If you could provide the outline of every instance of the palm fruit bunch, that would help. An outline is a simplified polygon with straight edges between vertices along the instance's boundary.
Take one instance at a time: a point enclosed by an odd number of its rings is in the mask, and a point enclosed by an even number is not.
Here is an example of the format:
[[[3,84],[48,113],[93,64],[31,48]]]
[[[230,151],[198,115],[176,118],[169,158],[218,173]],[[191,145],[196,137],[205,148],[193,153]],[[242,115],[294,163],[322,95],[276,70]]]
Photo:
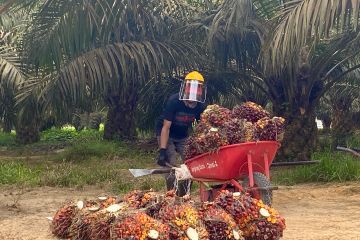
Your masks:
[[[259,217],[258,208],[253,199],[247,194],[233,193],[228,191],[224,191],[214,200],[215,204],[222,208],[232,216],[239,226],[241,230],[245,227],[247,223]]]
[[[112,231],[112,235],[115,239],[148,240],[152,239],[165,240],[169,240],[169,226],[158,221],[153,218],[142,212],[139,212],[134,215],[129,216],[115,222]]]
[[[215,104],[213,105],[209,105],[201,115],[201,122],[206,123],[214,127],[218,127],[223,126],[223,124],[231,118],[231,111],[228,109]]]
[[[58,210],[53,218],[50,228],[51,228],[51,232],[56,236],[60,238],[68,238],[70,234],[70,227],[72,223],[74,217],[76,213],[77,209],[76,205],[72,204],[66,204]]]
[[[205,202],[201,207],[199,211],[200,216],[202,220],[209,235],[209,240],[243,240],[242,233],[237,227],[237,225],[232,216],[222,209],[217,207],[212,203]]]
[[[201,154],[202,153],[202,149],[199,147],[197,141],[196,143],[196,139],[194,136],[190,136],[185,142],[184,147],[184,152],[183,150],[184,158],[186,159],[190,159],[196,156]]]
[[[157,196],[155,192],[151,190],[147,191],[143,191],[135,190],[125,195],[123,200],[128,203],[130,207],[137,208],[144,208],[149,205],[151,205],[156,202],[157,198]]]
[[[233,219],[236,221],[240,229],[243,233],[246,239],[277,239],[271,237],[274,237],[282,236],[283,231],[285,228],[285,222],[283,218],[276,212],[276,210],[266,205],[260,200],[250,197],[248,194],[232,193],[228,191],[223,191],[218,197],[214,203],[221,207],[227,212],[232,215]],[[265,238],[252,238],[255,237],[263,237],[265,232]],[[263,222],[266,221],[266,224]]]
[[[219,149],[222,146],[228,145],[228,140],[227,142],[226,134],[223,133],[220,128],[211,127],[204,135],[200,135],[199,137],[199,140],[203,142],[203,153],[211,151],[215,151]]]
[[[74,217],[71,225],[69,230],[70,232],[71,239],[77,239],[75,240],[86,239],[90,239],[90,237],[92,229],[93,224],[104,217],[105,214],[97,211],[93,212],[89,211],[82,211]]]
[[[242,104],[235,106],[232,111],[232,117],[240,119],[245,119],[250,122],[252,123],[256,123],[259,119],[270,116],[270,114],[259,105],[255,103],[251,102],[246,102]]]
[[[208,239],[208,234],[205,228],[200,225],[200,221],[198,211],[191,205],[187,203],[181,204],[176,203],[167,205],[160,210],[158,216],[161,221],[168,224],[170,226],[169,239],[174,240],[194,240],[198,239],[203,240]]]
[[[102,197],[95,200],[81,201],[64,205],[54,216],[51,228],[53,234],[60,238],[92,240],[99,239],[149,240],[154,239],[165,240],[239,240],[248,239],[252,240],[279,239],[285,228],[285,221],[274,209],[266,205],[260,200],[251,198],[248,194],[234,193],[227,191],[222,191],[215,201],[195,205],[189,196],[181,198],[175,197],[175,191],[171,191],[164,194],[155,193],[150,191],[134,191],[127,194],[123,202],[114,197]],[[142,198],[148,200],[147,193],[151,193],[151,198],[155,196],[156,201],[149,201],[152,203],[142,205]]]
[[[79,201],[77,204],[79,210],[73,218],[72,223],[69,229],[70,235],[72,239],[99,239],[98,236],[108,236],[109,238],[100,238],[103,239],[110,239],[110,229],[111,224],[115,219],[118,212],[126,206],[127,207],[124,203],[118,204],[119,200],[115,197],[100,197],[95,200],[84,201]]]
[[[146,211],[147,214],[152,217],[156,219],[158,219],[160,218],[159,213],[160,215],[160,210],[164,208],[169,205],[175,204],[175,203],[177,200],[176,194],[176,190],[172,190],[165,193],[167,194],[164,195],[159,195],[158,194],[156,203],[155,203],[151,205],[147,206]],[[186,202],[190,200],[190,198],[185,196],[181,198],[182,202]]]
[[[106,240],[110,240],[111,238],[111,227],[116,218],[116,216],[112,215],[107,215],[102,218],[99,218],[95,220],[91,228],[90,237],[91,240],[99,240],[97,239]]]
[[[227,139],[230,145],[231,144],[235,144],[253,141],[254,137],[254,127],[252,123],[244,119],[233,118],[228,121],[224,124],[224,126],[226,133]]]
[[[265,219],[263,219],[252,223],[248,228],[252,228],[251,232],[252,233],[248,235],[246,239],[251,240],[276,240],[280,239],[283,235],[283,229],[280,225],[271,223]]]
[[[248,232],[247,233],[247,239],[256,240],[267,240],[265,239],[274,240],[279,239],[283,234],[285,227],[285,219],[278,214],[276,210],[264,204],[261,200],[253,199],[253,202],[258,206],[260,214],[258,219],[251,222],[247,224],[244,231]]]
[[[196,126],[195,130],[193,135],[187,139],[184,149],[184,155],[187,160],[193,157],[210,151],[214,151],[218,150],[222,146],[229,145],[225,132],[221,129],[216,127],[212,127],[209,123],[202,122]]]
[[[271,119],[268,117],[264,117],[256,122],[255,125],[255,139],[261,141],[281,141],[283,137],[285,126],[285,119],[281,117],[274,117]]]

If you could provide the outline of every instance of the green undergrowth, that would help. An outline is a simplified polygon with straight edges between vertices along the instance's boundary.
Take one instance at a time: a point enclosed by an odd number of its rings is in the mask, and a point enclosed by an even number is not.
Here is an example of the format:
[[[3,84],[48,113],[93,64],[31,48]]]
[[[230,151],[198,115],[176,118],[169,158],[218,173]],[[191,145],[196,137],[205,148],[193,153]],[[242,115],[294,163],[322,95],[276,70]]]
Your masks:
[[[138,144],[122,141],[106,141],[102,139],[103,131],[87,130],[77,132],[73,128],[51,129],[41,133],[41,142],[25,146],[15,145],[15,134],[0,134],[1,157],[0,162],[0,185],[33,186],[72,187],[80,187],[89,185],[109,188],[117,192],[125,192],[135,189],[147,189],[164,190],[165,183],[163,176],[149,176],[138,178],[134,178],[127,169],[132,168],[150,168],[159,167],[155,164],[156,152]],[[348,153],[342,152],[332,152],[327,149],[314,154],[312,159],[321,160],[320,164],[307,166],[276,168],[271,170],[273,184],[280,185],[291,185],[299,183],[316,182],[339,182],[360,180],[360,161]],[[62,146],[63,143],[64,148],[57,152],[48,152],[49,146]],[[352,146],[357,146],[359,138],[350,139]],[[198,189],[194,183],[193,189]],[[34,155],[34,148],[38,150]],[[4,147],[8,151],[3,151]]]
[[[354,157],[347,153],[337,152],[320,152],[314,154],[313,159],[320,160],[319,164],[304,166],[290,167],[273,170],[273,177],[272,179],[273,183],[278,184],[293,185],[298,183],[319,182],[335,182],[356,181],[360,180],[360,160]]]

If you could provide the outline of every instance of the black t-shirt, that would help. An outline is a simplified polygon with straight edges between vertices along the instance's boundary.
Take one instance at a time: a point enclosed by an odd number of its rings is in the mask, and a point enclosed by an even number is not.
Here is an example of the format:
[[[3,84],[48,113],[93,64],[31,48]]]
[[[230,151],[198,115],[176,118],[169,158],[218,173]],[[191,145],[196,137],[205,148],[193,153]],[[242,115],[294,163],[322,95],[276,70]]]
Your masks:
[[[188,131],[195,119],[200,120],[201,113],[205,110],[206,106],[202,103],[198,103],[195,108],[191,108],[187,107],[183,101],[179,100],[179,94],[173,94],[168,100],[165,108],[156,125],[156,132],[158,137],[159,135],[160,137],[164,119],[172,122],[170,129],[169,137],[176,139],[182,139],[188,137]]]

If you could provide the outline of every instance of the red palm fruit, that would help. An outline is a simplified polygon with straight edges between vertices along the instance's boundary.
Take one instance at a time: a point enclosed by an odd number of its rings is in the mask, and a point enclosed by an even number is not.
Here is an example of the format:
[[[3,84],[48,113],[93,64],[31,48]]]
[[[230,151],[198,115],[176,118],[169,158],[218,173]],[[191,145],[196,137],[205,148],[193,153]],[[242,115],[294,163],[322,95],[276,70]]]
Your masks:
[[[285,121],[285,119],[280,117],[275,117],[271,119],[267,117],[266,117],[257,121],[255,125],[255,139],[261,141],[281,141],[284,133]]]
[[[234,118],[227,121],[224,125],[224,126],[226,133],[227,139],[230,145],[231,144],[235,144],[253,141],[254,132],[254,128],[252,123],[245,120],[246,119],[240,119]]]
[[[116,239],[136,239],[140,240],[144,239],[149,240],[147,239],[169,240],[169,226],[158,221],[152,218],[143,212],[140,212],[133,215],[125,218],[115,222],[112,229],[112,236]],[[150,235],[156,235],[156,238],[155,238]]]
[[[241,231],[237,227],[237,225],[232,216],[222,209],[217,207],[213,204],[204,203],[200,211],[201,218],[205,225],[207,231],[209,235],[209,240],[228,240],[243,239]]]
[[[53,219],[52,223],[50,227],[51,228],[51,232],[56,236],[60,238],[67,238],[69,237],[70,229],[74,215],[75,215],[76,207],[74,206],[69,205],[65,205],[57,211]]]
[[[231,111],[228,109],[215,104],[213,105],[209,105],[202,114],[201,117],[201,122],[208,124],[214,127],[218,127],[223,125],[226,121],[230,119],[231,115]]]
[[[99,219],[93,224],[91,228],[90,239],[93,240],[99,240],[97,239],[106,240],[110,240],[111,235],[110,231],[112,223],[115,221],[116,218],[117,217],[108,215],[109,216],[103,216],[105,217]]]
[[[269,117],[271,115],[259,105],[255,103],[251,102],[246,102],[242,104],[235,106],[232,111],[232,117],[234,117],[240,119],[245,119],[250,122],[255,123],[260,119],[265,117]]]

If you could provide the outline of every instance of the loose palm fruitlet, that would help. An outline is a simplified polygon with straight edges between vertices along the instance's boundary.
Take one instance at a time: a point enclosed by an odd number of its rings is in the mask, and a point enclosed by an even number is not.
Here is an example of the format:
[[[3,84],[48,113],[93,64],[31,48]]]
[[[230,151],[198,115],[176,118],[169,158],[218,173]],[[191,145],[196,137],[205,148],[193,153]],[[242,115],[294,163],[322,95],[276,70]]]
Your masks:
[[[227,121],[231,118],[231,111],[228,109],[215,104],[213,105],[209,105],[201,115],[201,122],[206,123],[214,127],[218,127],[221,126]]]
[[[260,119],[265,117],[269,117],[271,115],[259,105],[255,103],[251,102],[246,102],[242,104],[234,107],[232,111],[232,117],[235,118],[241,119],[245,119],[250,122],[255,123]]]
[[[257,140],[262,141],[281,141],[283,137],[285,128],[285,119],[280,117],[274,117],[271,119],[268,117],[264,117],[256,122],[255,125],[255,134],[254,138]]]

